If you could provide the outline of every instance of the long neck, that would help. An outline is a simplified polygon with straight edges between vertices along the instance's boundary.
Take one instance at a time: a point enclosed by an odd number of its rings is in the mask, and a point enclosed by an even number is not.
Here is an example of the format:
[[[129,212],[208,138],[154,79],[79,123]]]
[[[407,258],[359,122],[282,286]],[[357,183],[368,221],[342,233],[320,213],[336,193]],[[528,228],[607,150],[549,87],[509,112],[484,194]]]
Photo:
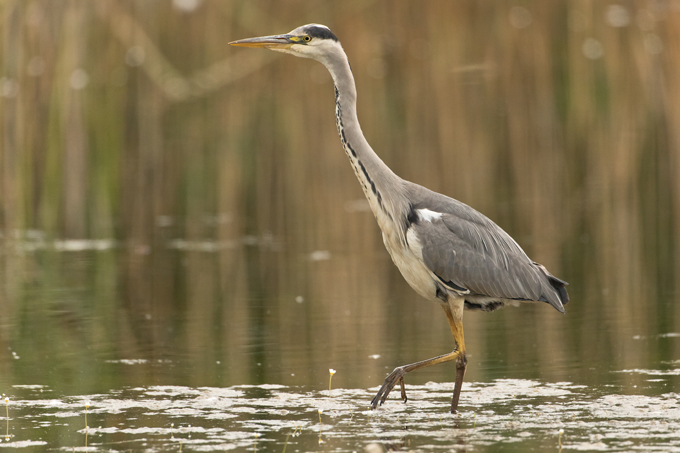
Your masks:
[[[356,89],[354,79],[344,51],[331,61],[324,63],[332,75],[335,85],[336,111],[336,123],[341,142],[379,224],[383,227],[382,217],[386,215],[394,221],[398,213],[401,202],[395,195],[399,192],[402,181],[378,156],[372,149],[366,140],[362,132],[358,121],[356,109]]]

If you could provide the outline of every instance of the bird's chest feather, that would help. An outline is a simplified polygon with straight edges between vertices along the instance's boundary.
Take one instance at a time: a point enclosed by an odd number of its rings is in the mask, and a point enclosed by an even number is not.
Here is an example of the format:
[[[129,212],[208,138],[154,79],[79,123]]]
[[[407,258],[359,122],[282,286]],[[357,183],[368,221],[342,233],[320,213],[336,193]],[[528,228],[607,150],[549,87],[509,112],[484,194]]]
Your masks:
[[[405,279],[414,290],[424,297],[431,300],[436,299],[437,293],[437,289],[431,272],[425,265],[422,258],[422,248],[421,243],[413,229],[407,229],[405,235],[395,230],[386,231],[381,225],[384,243],[393,261]]]

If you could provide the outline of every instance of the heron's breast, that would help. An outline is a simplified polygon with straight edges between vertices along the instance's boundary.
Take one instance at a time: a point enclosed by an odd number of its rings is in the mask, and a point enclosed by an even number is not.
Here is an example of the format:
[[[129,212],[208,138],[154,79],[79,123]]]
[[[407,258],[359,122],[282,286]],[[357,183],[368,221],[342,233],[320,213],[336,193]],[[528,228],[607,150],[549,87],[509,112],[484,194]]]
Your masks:
[[[422,247],[416,235],[411,229],[407,230],[406,236],[407,242],[400,240],[398,232],[388,232],[383,229],[383,239],[386,247],[392,259],[404,278],[408,283],[417,293],[426,298],[431,300],[436,299],[437,293],[437,288],[435,284],[431,273],[424,263],[422,257]]]

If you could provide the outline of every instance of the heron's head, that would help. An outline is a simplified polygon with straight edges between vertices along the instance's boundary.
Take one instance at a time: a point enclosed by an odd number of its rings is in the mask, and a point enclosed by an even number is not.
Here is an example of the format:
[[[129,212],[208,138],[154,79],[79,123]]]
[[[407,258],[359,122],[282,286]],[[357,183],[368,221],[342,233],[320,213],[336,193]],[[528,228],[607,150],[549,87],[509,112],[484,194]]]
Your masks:
[[[245,39],[228,43],[233,46],[254,47],[260,47],[301,57],[311,58],[325,63],[329,57],[342,49],[337,38],[328,27],[318,24],[309,24],[297,28],[286,34],[260,37]]]

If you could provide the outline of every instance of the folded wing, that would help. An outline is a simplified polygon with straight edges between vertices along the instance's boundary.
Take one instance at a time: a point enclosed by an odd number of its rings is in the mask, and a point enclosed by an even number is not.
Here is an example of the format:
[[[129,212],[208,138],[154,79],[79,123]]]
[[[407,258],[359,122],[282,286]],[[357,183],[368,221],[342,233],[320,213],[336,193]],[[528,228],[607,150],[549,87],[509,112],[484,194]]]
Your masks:
[[[568,296],[564,287],[567,283],[553,276],[541,265],[532,261],[509,235],[489,219],[460,202],[447,206],[447,212],[438,212],[442,215],[417,216],[409,228],[420,243],[423,261],[428,268],[440,279],[442,284],[459,292],[469,291],[470,295],[504,299],[547,302],[559,311],[564,312],[563,304],[568,303]],[[431,213],[440,206],[435,206],[429,209],[414,207],[415,211]]]

